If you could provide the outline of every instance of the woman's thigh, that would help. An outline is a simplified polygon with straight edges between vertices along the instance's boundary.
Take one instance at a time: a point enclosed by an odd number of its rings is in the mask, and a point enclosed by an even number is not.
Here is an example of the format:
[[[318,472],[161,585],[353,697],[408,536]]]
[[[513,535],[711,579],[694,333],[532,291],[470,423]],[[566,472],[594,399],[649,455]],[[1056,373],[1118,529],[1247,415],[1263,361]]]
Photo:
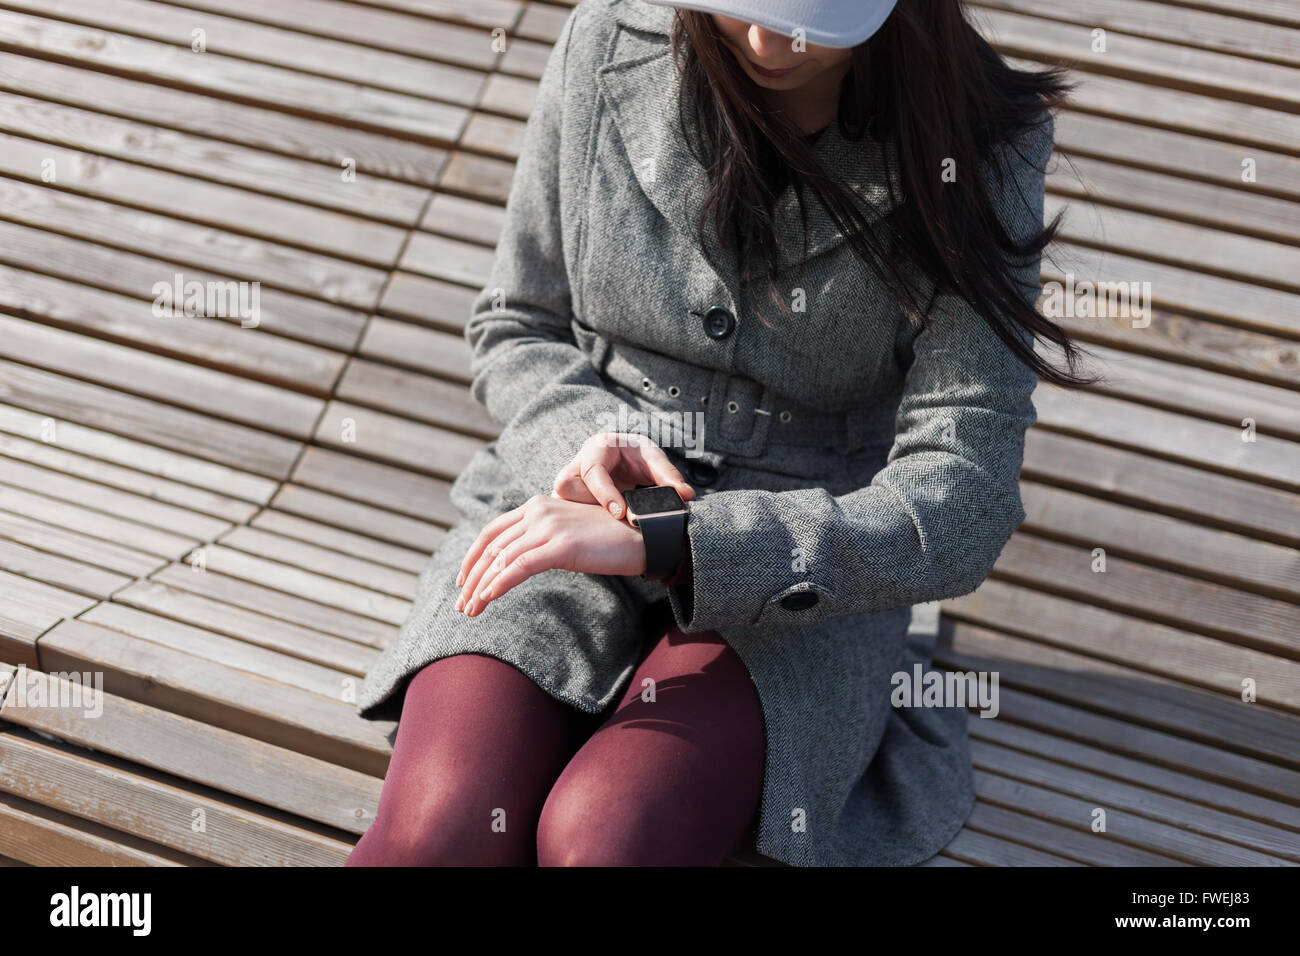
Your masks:
[[[752,844],[761,795],[765,756],[764,724],[757,690],[743,662],[716,632],[686,634],[671,626],[646,650],[618,706],[566,765],[544,803],[537,833],[538,862],[542,865],[717,865],[738,848]]]
[[[512,665],[486,655],[460,654],[427,664],[409,681],[393,750],[374,822],[347,859],[347,865],[533,865],[536,861],[535,835],[540,811],[551,785],[566,763],[600,721],[600,715],[584,713],[553,698]]]

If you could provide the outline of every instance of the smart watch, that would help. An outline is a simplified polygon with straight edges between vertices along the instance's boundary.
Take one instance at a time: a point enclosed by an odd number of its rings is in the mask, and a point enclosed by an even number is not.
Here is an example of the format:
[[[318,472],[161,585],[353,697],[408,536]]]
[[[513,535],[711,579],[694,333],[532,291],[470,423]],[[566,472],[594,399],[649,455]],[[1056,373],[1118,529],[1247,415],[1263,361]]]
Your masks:
[[[671,577],[680,564],[686,539],[686,526],[690,509],[672,486],[654,486],[634,489],[622,493],[627,506],[627,521],[641,531],[646,555],[646,568],[643,578],[659,580]]]

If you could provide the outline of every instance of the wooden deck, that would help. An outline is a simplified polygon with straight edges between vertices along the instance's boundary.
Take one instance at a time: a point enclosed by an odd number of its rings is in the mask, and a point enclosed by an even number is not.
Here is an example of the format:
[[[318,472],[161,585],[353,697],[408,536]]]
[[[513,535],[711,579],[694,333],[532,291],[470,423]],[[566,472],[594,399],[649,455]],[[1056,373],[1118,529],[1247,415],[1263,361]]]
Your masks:
[[[101,671],[110,697],[97,720],[71,709],[15,706],[13,684],[0,716],[0,862],[40,864],[339,864],[372,819],[390,749],[387,726],[361,720],[344,697],[402,621],[420,569],[453,517],[447,485],[496,427],[468,396],[463,321],[487,273],[521,135],[545,57],[569,10],[564,4],[510,0],[0,0],[0,670]],[[1149,328],[1072,317],[1064,323],[1107,361],[1112,380],[1083,394],[1040,385],[1022,480],[1027,519],[978,593],[942,604],[941,663],[1001,673],[999,719],[970,718],[980,801],[966,828],[933,864],[1292,864],[1300,861],[1300,7],[1286,0],[985,0],[977,12],[1002,48],[1021,60],[1072,62],[1082,86],[1058,122],[1058,146],[1073,157],[1049,176],[1049,213],[1068,206],[1062,245],[1043,275],[1151,282],[1156,308]],[[153,285],[183,279],[261,282],[261,323],[152,315]],[[503,56],[489,47],[493,26],[511,37]],[[1106,810],[1107,835],[1090,832],[1096,808]],[[1257,683],[1258,702],[1241,702],[1245,679]],[[1106,52],[1092,52],[1095,28],[1106,30]]]

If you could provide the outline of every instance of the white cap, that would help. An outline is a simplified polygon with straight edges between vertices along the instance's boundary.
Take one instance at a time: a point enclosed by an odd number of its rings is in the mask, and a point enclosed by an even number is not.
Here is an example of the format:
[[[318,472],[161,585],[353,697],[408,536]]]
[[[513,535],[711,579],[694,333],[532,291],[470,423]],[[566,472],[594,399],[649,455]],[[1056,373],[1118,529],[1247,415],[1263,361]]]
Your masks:
[[[838,47],[852,47],[864,42],[879,30],[895,6],[897,0],[645,0],[649,3],[719,14],[759,26],[792,37],[800,30],[808,43],[821,46]]]

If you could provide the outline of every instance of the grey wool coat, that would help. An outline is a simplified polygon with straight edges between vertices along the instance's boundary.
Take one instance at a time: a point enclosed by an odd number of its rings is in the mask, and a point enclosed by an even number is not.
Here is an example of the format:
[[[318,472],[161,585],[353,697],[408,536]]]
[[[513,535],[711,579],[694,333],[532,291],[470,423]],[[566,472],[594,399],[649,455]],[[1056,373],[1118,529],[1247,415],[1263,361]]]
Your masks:
[[[766,764],[756,849],[794,865],[900,865],[920,863],[941,850],[962,827],[975,803],[965,713],[962,709],[891,706],[891,675],[930,665],[933,638],[908,638],[911,607],[976,590],[1023,518],[1018,482],[1036,378],[965,303],[932,296],[949,313],[920,334],[900,313],[814,200],[809,204],[808,253],[792,189],[778,201],[784,281],[807,302],[795,322],[773,310],[762,322],[738,283],[735,262],[706,231],[713,267],[696,235],[702,168],[686,147],[676,108],[678,81],[667,38],[673,10],[633,0],[585,0],[570,14],[545,69],[525,135],[492,273],[468,320],[474,395],[502,427],[499,437],[478,452],[450,490],[460,518],[431,558],[410,617],[367,675],[358,699],[363,717],[397,719],[407,680],[428,661],[473,651],[511,662],[553,696],[591,714],[602,711],[622,692],[644,646],[646,609],[666,596],[683,631],[717,630],[743,659],[757,687],[767,728]],[[552,570],[536,575],[471,619],[455,611],[457,565],[485,522],[551,489],[555,476],[590,435],[610,429],[620,410],[684,422],[703,415],[701,445],[664,448],[689,481],[711,465],[717,479],[693,502],[688,531],[694,581],[671,589],[641,579]],[[1004,222],[1020,237],[1042,227],[1044,169],[1052,146],[1051,117],[997,158],[1007,175],[990,188]],[[884,212],[892,167],[888,145],[848,141],[833,123],[814,145],[830,170]],[[1037,262],[1020,272],[1029,299],[1037,296]]]

